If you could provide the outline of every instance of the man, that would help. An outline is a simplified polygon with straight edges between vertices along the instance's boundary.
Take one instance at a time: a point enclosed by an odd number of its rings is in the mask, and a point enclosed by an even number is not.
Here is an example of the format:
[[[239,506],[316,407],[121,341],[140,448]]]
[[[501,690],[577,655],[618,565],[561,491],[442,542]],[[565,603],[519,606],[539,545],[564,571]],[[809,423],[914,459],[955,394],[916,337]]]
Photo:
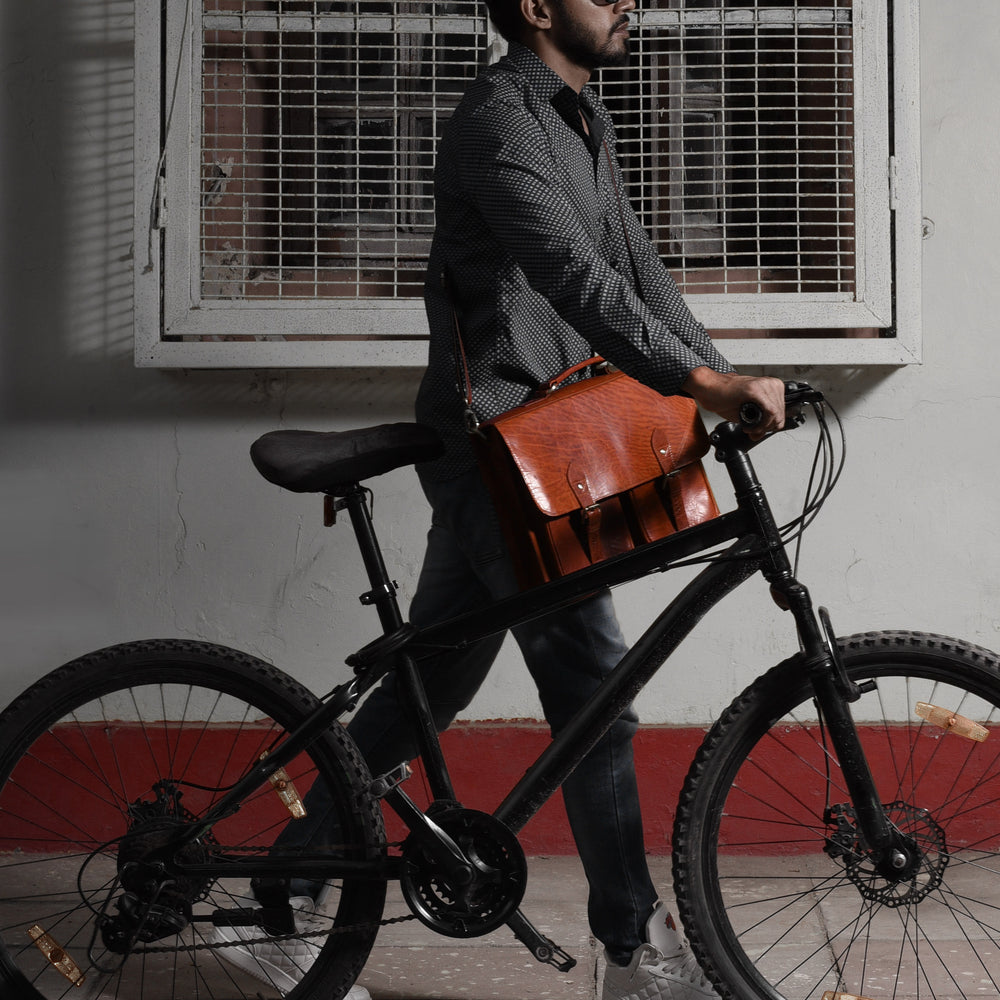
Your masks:
[[[596,353],[664,394],[687,393],[707,409],[734,420],[742,403],[753,400],[766,414],[757,435],[780,428],[784,417],[782,382],[736,375],[690,313],[623,195],[611,119],[588,83],[593,70],[626,59],[633,0],[487,0],[492,21],[511,45],[507,56],[476,79],[448,124],[439,149],[435,178],[437,225],[427,273],[425,300],[431,336],[429,362],[417,399],[417,418],[439,430],[447,445],[446,456],[417,470],[433,511],[427,550],[409,616],[414,624],[426,626],[517,590],[494,509],[474,463],[457,388],[453,320],[459,319],[477,416],[482,420],[524,402],[535,386]],[[593,932],[606,948],[603,1000],[701,1000],[715,996],[657,897],[646,864],[631,745],[638,717],[629,709],[563,785],[564,801],[589,884],[588,914]],[[608,592],[514,630],[553,733],[560,730],[626,651]],[[468,705],[493,663],[504,637],[496,636],[422,667],[424,684],[439,730]],[[363,704],[348,727],[374,774],[384,773],[416,752],[389,677]],[[307,913],[318,886],[293,884],[290,891]],[[304,835],[293,822],[279,839],[287,846]],[[356,986],[350,1000],[365,1000],[367,993]],[[321,803],[306,801],[311,813],[322,815]]]
[[[510,44],[508,56],[479,76],[448,123],[438,151],[435,185],[437,225],[429,263],[425,299],[431,333],[429,365],[418,396],[417,418],[438,428],[448,445],[445,457],[418,470],[434,513],[425,559],[410,619],[421,626],[516,590],[494,512],[475,467],[455,383],[454,322],[458,316],[477,418],[486,419],[524,402],[538,384],[596,353],[664,394],[687,393],[708,410],[735,420],[742,402],[755,401],[766,415],[757,435],[779,429],[785,419],[781,381],[737,376],[687,309],[623,194],[610,116],[588,84],[593,70],[626,60],[634,0],[487,0],[492,21]],[[646,866],[631,747],[637,716],[626,713],[565,784],[564,801],[589,884],[589,919],[607,954],[603,1000],[631,998],[690,1000],[715,996],[658,900]],[[626,649],[607,592],[515,631],[551,728],[557,733]],[[470,701],[497,653],[499,638],[435,667],[424,679],[441,728]],[[390,692],[379,690],[349,728],[376,771],[389,763]],[[381,733],[364,716],[379,714]]]

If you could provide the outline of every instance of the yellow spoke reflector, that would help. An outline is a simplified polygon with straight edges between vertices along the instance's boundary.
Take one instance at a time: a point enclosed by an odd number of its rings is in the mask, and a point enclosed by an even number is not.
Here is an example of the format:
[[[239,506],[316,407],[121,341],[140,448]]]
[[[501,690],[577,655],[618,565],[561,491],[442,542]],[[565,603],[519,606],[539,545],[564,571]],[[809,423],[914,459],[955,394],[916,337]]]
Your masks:
[[[284,768],[279,768],[271,774],[269,780],[279,798],[289,811],[293,818],[299,819],[306,816],[306,810],[302,800],[292,780],[287,773]],[[264,760],[267,755],[266,751],[259,759]]]
[[[84,980],[84,974],[74,961],[50,935],[37,925],[32,925],[27,932],[35,944],[44,955],[51,965],[77,987],[81,986]]]
[[[934,725],[945,730],[978,742],[984,742],[990,733],[986,728],[967,718],[942,708],[922,702],[917,702],[915,709],[917,715]]]

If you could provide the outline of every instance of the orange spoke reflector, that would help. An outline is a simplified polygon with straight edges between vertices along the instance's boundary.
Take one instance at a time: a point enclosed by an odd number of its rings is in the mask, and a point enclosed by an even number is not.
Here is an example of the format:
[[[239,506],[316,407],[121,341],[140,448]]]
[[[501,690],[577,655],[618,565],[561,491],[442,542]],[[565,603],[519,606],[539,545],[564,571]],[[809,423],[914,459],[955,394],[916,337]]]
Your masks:
[[[84,980],[84,974],[74,961],[50,935],[37,925],[32,925],[27,932],[35,944],[44,955],[50,964],[77,987],[81,986]]]
[[[293,818],[299,819],[305,817],[306,811],[301,797],[291,779],[284,768],[279,768],[270,775],[269,781],[277,793],[279,798],[286,807]],[[261,761],[267,756],[266,752],[260,756]]]
[[[986,728],[967,718],[942,708],[922,702],[917,702],[915,709],[917,715],[934,725],[945,730],[978,742],[984,742],[990,733]]]
[[[822,1000],[868,1000],[866,998],[852,994],[840,992],[828,991],[823,994]]]

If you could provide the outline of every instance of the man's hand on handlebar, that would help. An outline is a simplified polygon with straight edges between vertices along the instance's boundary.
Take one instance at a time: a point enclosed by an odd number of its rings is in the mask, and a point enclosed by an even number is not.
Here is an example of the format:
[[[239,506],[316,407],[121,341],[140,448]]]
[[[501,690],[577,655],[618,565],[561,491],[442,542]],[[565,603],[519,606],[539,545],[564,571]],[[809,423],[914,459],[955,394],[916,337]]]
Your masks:
[[[747,403],[760,409],[761,419],[753,426],[747,428],[747,434],[753,440],[759,440],[767,434],[783,429],[785,419],[785,383],[776,378],[740,375],[735,373],[719,373],[704,365],[692,370],[682,388],[703,407],[730,421],[739,423],[741,418],[740,409]]]

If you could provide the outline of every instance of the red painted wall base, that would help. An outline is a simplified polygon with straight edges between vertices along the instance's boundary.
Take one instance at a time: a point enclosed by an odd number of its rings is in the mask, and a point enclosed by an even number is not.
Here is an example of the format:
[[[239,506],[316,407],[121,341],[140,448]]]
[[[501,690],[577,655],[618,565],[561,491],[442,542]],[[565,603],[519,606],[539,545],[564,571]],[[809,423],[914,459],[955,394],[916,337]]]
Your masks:
[[[442,745],[458,798],[465,807],[492,812],[549,742],[548,728],[544,723],[506,720],[495,723],[458,723],[442,735]],[[706,732],[702,728],[642,727],[633,742],[648,853],[658,855],[670,853],[670,836],[679,792],[690,763]],[[560,794],[550,799],[527,825],[519,837],[527,855],[577,853]],[[418,768],[412,778],[403,786],[408,795],[423,806],[428,802],[422,771]],[[390,841],[402,838],[404,830],[390,810],[385,810]]]
[[[169,723],[142,728],[126,723],[75,723],[55,728],[21,764],[0,799],[0,850],[65,851],[68,844],[83,852],[114,842],[124,834],[123,819],[130,813],[154,819],[173,808],[188,816],[200,816],[220,790],[230,786],[272,741],[269,728],[240,724],[178,727]],[[861,728],[869,760],[891,799],[913,778],[920,791],[911,807],[938,805],[948,824],[948,845],[995,849],[997,839],[993,822],[995,755],[975,756],[976,745],[929,726],[915,737],[909,726]],[[834,773],[829,788],[823,781],[824,742],[817,727],[783,726],[754,747],[751,764],[742,771],[738,795],[728,804],[738,836],[727,840],[727,853],[792,854],[819,849],[823,841],[789,837],[785,809],[804,816],[822,832],[824,810],[843,783]],[[491,814],[550,742],[546,725],[535,721],[458,724],[441,737],[458,799],[467,807]],[[654,855],[670,854],[672,826],[681,786],[706,731],[700,727],[651,726],[639,729],[634,745],[647,852]],[[267,846],[289,818],[278,797],[265,786],[243,808],[217,823],[211,834],[218,844]],[[556,794],[519,833],[527,855],[576,853],[561,796]],[[419,767],[403,788],[422,807],[428,800],[423,772]],[[310,780],[303,760],[290,763],[289,772],[305,794]],[[390,843],[404,840],[404,830],[393,812],[385,810]],[[161,793],[159,781],[177,766],[177,782]]]

